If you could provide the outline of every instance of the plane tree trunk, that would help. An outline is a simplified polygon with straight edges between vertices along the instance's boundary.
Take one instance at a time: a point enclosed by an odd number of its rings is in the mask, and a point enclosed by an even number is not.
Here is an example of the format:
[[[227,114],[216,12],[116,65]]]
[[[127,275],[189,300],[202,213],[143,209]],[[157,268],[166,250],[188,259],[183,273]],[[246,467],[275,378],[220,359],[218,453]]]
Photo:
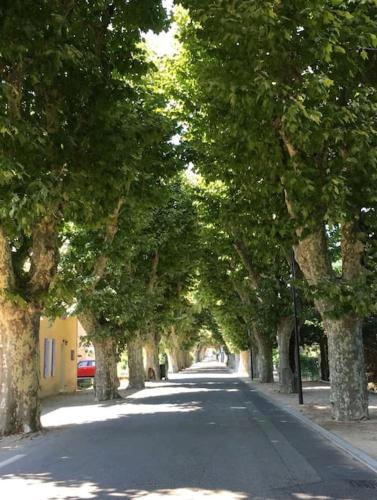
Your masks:
[[[177,336],[175,327],[172,325],[168,339],[167,353],[168,359],[168,367],[169,373],[178,373],[180,369],[180,363],[179,344]]]
[[[171,347],[167,350],[168,362],[168,367],[169,373],[175,374],[174,373],[179,373],[178,349]]]
[[[0,307],[0,433],[5,435],[17,433],[24,433],[37,431],[41,429],[40,417],[39,382],[40,371],[39,354],[39,328],[40,314],[29,307],[16,307],[7,301],[1,301]]]
[[[294,392],[294,375],[291,369],[290,362],[290,341],[294,325],[294,318],[291,316],[281,318],[277,326],[277,335],[279,358],[279,392],[287,394]]]
[[[339,421],[356,420],[361,420],[368,417],[368,404],[367,385],[364,362],[364,353],[362,331],[362,322],[359,318],[349,315],[337,320],[324,320],[324,327],[328,337],[330,382],[331,386],[331,395],[330,400],[332,407],[334,418]]]
[[[251,345],[252,368],[253,370],[253,378],[259,378],[259,374],[258,357],[258,348],[256,342],[253,341]]]
[[[331,298],[337,295],[342,296],[341,287],[345,285],[350,288],[364,279],[365,271],[363,266],[364,248],[364,235],[360,227],[361,212],[355,208],[348,216],[348,220],[340,221],[340,251],[342,263],[342,272],[341,281],[335,276],[332,266],[326,230],[326,223],[321,216],[316,220],[312,217],[309,226],[298,222],[300,218],[297,214],[301,211],[301,207],[296,205],[296,198],[286,188],[285,193],[285,201],[288,213],[296,225],[295,231],[298,240],[294,247],[295,258],[308,284],[315,290],[331,286],[337,294],[322,293],[314,298],[315,305],[322,318],[328,342],[332,413],[334,418],[339,421],[352,421],[368,418],[368,399],[361,326],[361,319],[351,305],[345,310],[344,305]],[[287,154],[293,166],[299,161],[297,151],[281,127],[279,132]]]
[[[135,389],[139,390],[145,387],[144,367],[143,360],[143,342],[139,334],[132,337],[127,343],[128,362],[129,376],[129,382],[128,389]]]
[[[273,375],[272,343],[271,340],[267,334],[256,327],[254,330],[255,339],[258,347],[257,352],[257,363],[258,369],[259,381],[263,383],[269,383],[274,382]]]
[[[116,341],[113,338],[109,337],[102,339],[93,339],[93,344],[95,352],[96,365],[95,382],[95,400],[98,401],[112,400],[121,398],[118,389],[120,384],[117,372],[117,359],[118,361]]]
[[[180,349],[178,351],[178,359],[179,369],[181,370],[185,369],[188,365],[187,364],[187,353],[184,351]]]
[[[361,321],[354,312],[343,312],[335,316],[331,313],[336,305],[327,297],[315,299],[315,304],[323,320],[324,327],[328,340],[328,347],[331,391],[330,398],[333,416],[337,421],[352,421],[368,418],[368,404],[367,385],[364,362],[364,356]],[[296,259],[306,279],[310,285],[315,286],[325,282],[333,282],[328,250],[325,228],[323,227],[317,231],[299,240],[295,250]],[[358,239],[358,231],[355,223],[344,223],[341,229],[342,269],[342,280],[351,284],[362,275],[361,261],[363,250],[363,245]]]
[[[58,253],[57,239],[56,235],[57,231],[55,217],[41,219],[35,226],[32,235],[32,250],[30,270],[27,277],[27,282],[20,282],[18,277],[20,270],[13,266],[10,242],[4,229],[0,225],[0,435],[37,431],[41,429],[39,392],[40,374],[39,339],[40,318],[43,305],[43,299],[47,293],[51,282],[56,273]]]
[[[96,331],[100,331],[100,326],[93,314],[87,312],[79,315],[79,320],[85,330],[87,335],[92,341],[95,353],[96,366],[96,370],[94,382],[94,392],[96,401],[102,401],[116,399],[121,397],[118,391],[119,385],[119,380],[117,374],[117,359],[118,361],[116,340],[111,337],[106,337],[96,336]]]
[[[250,350],[244,350],[246,351],[241,351],[239,354],[239,364],[238,373],[240,376],[250,378],[251,376],[251,361],[250,357],[251,355]]]
[[[145,371],[145,376],[146,380],[160,380],[159,357],[159,336],[155,332],[151,332],[147,337],[144,343],[145,359],[145,363],[144,367]]]

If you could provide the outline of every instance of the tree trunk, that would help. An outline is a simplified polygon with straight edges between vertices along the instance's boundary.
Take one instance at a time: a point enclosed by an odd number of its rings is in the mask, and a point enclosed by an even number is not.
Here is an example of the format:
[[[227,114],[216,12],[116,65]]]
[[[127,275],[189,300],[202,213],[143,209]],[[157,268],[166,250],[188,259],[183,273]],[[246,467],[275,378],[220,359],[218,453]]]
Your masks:
[[[43,302],[56,271],[58,258],[57,227],[58,214],[52,210],[49,216],[44,218],[34,225],[32,236],[32,248],[30,268],[27,284],[18,280],[13,268],[11,246],[4,228],[0,225],[0,434],[11,434],[21,432],[37,431],[41,428],[40,417],[39,386],[40,367],[39,362],[39,338],[40,316],[43,306]],[[27,299],[18,295],[27,290]],[[13,293],[15,297],[13,301],[7,297],[9,293]]]
[[[207,348],[206,346],[202,346],[200,349],[199,356],[199,360],[200,362],[204,360]]]
[[[328,319],[324,320],[324,326],[328,339],[330,378],[331,392],[330,399],[333,411],[333,417],[339,421],[351,421],[360,420],[368,418],[368,403],[367,384],[364,365],[364,355],[362,331],[362,321],[349,315],[338,320]]]
[[[40,417],[39,386],[40,367],[39,362],[39,330],[40,314],[29,307],[18,307],[3,299],[0,304],[0,435],[4,435],[27,432],[34,432],[41,429]]]
[[[92,341],[95,353],[96,366],[96,370],[94,382],[94,393],[96,401],[102,401],[116,399],[121,397],[118,392],[119,385],[119,380],[117,376],[117,352],[115,340],[110,337],[104,338],[96,338],[95,334],[98,327],[97,321],[94,315],[89,312],[86,312],[79,315],[79,320],[83,327],[87,335]]]
[[[197,363],[200,361],[200,349],[198,348],[196,348],[194,354],[194,362]]]
[[[168,362],[168,367],[169,373],[178,373],[180,369],[180,352],[178,340],[177,338],[175,326],[173,325],[171,328],[169,337],[168,338],[168,346],[167,350]]]
[[[186,351],[185,354],[185,364],[186,368],[190,367],[192,364],[192,357],[190,353],[191,352]]]
[[[41,223],[35,225],[33,233],[33,249],[28,284],[29,303],[18,304],[7,297],[7,293],[12,292],[18,297],[16,278],[13,268],[11,249],[9,241],[4,229],[0,225],[0,435],[13,433],[37,431],[41,428],[40,417],[39,386],[40,369],[39,358],[39,330],[40,324],[41,298],[47,291],[51,280],[56,270],[56,243],[53,236],[56,236],[54,223],[48,224],[44,218]]]
[[[331,393],[333,415],[336,420],[356,420],[368,418],[368,399],[361,329],[361,321],[349,313],[343,313],[341,317],[336,320],[329,317],[338,304],[319,296],[314,302],[323,320],[328,339]],[[304,230],[309,228],[297,225],[295,230],[298,240],[294,248],[295,257],[309,285],[315,287],[331,283],[336,287],[336,281],[332,268],[326,230],[325,221],[320,219],[317,228],[310,228],[310,233]],[[342,263],[342,282],[352,286],[364,277],[365,271],[363,266],[364,246],[364,234],[360,227],[360,210],[349,216],[349,221],[343,221],[340,225],[340,244]],[[286,188],[285,193],[285,200],[288,212],[292,219],[298,221],[294,199]],[[297,152],[281,128],[280,133],[287,152],[292,160],[296,158]]]
[[[103,339],[93,339],[93,344],[95,352],[96,365],[95,382],[95,397],[96,401],[101,401],[117,399],[121,398],[118,389],[120,384],[117,374],[117,361],[116,342],[110,337]]]
[[[264,332],[257,329],[255,329],[255,336],[258,347],[257,361],[258,369],[259,381],[263,383],[269,383],[274,382],[273,375],[272,347],[271,341]]]
[[[294,318],[290,316],[288,317],[283,317],[279,322],[277,328],[277,335],[279,358],[279,392],[286,394],[294,393],[294,376],[290,366],[290,341],[294,324]]]
[[[179,349],[178,352],[178,362],[179,370],[182,370],[186,368],[187,367],[186,362],[187,361],[186,356],[186,352]]]
[[[344,314],[338,319],[331,319],[331,311],[338,305],[325,298],[317,298],[314,303],[323,320],[328,343],[331,393],[330,395],[333,417],[339,421],[352,421],[368,418],[368,399],[361,325],[361,320],[352,314]],[[328,250],[325,228],[321,226],[319,230],[299,240],[298,244],[295,248],[295,256],[306,279],[311,286],[317,286],[332,279],[332,273]],[[353,282],[362,276],[362,270],[361,261],[363,246],[358,239],[357,229],[353,223],[344,223],[341,228],[342,272],[342,277],[344,281],[352,286]]]
[[[240,359],[238,370],[238,375],[249,378],[251,377],[251,362],[250,357],[251,355],[250,350],[245,350],[247,351],[242,351],[239,353]]]
[[[252,345],[251,352],[252,360],[253,374],[253,378],[254,378],[258,379],[260,374],[259,375],[258,356],[258,348],[256,343],[253,343]]]
[[[145,386],[144,370],[143,361],[143,343],[139,335],[135,335],[132,339],[128,341],[127,345],[128,359],[129,378],[129,382],[128,389],[143,389]]]
[[[144,344],[145,358],[144,371],[145,369],[145,380],[160,380],[159,357],[159,339],[156,333],[151,333],[147,338]]]
[[[327,338],[324,334],[320,339],[319,343],[320,349],[320,364],[321,380],[325,381],[329,381],[329,368],[328,349],[328,345]]]
[[[169,347],[167,351],[168,361],[168,372],[173,374],[179,372],[179,371],[178,350],[174,347]]]

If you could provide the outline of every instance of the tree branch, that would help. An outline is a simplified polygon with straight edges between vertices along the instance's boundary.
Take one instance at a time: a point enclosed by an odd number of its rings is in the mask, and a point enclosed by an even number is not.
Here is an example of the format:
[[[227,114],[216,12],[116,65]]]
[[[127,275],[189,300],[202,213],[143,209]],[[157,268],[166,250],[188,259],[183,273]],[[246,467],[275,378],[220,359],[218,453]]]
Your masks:
[[[113,212],[109,217],[105,230],[105,244],[106,246],[110,245],[113,241],[117,232],[118,228],[118,224],[121,211],[125,203],[125,198],[122,196],[119,200]],[[99,256],[95,264],[93,271],[93,280],[92,284],[93,290],[97,284],[103,276],[108,262],[108,255],[104,253]]]

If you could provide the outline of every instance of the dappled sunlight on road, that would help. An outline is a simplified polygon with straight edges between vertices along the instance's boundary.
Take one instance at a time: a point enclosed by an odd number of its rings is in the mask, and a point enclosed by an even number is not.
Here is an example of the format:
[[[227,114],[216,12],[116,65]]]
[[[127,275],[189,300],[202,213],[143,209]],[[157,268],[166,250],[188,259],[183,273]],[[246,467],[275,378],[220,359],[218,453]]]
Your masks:
[[[14,498],[14,492],[17,492],[17,499],[38,500],[42,499],[47,500],[74,499],[92,499],[99,498],[98,493],[99,489],[95,483],[89,482],[83,482],[79,483],[68,481],[62,481],[56,482],[50,477],[48,473],[42,473],[38,474],[23,474],[22,476],[8,475],[1,479],[1,498],[6,499]]]
[[[134,405],[125,401],[121,403],[103,406],[99,405],[65,407],[54,410],[42,417],[42,423],[44,427],[51,428],[69,425],[105,421],[133,415],[142,415],[162,413],[185,413],[199,410],[201,408],[196,401],[182,404],[167,403],[163,404],[142,404]]]
[[[208,490],[196,488],[180,488],[176,489],[163,489],[151,492],[147,491],[127,491],[126,495],[129,495],[129,498],[148,500],[155,500],[168,497],[172,499],[189,500],[194,499],[204,499],[229,500],[240,500],[248,498],[244,493],[225,490]]]
[[[203,388],[190,388],[186,387],[169,385],[169,386],[160,387],[157,389],[146,389],[132,395],[127,398],[129,400],[134,400],[151,398],[165,396],[170,396],[175,395],[196,393],[219,392],[235,392],[240,389],[231,389]]]
[[[289,498],[299,500],[365,500],[366,489],[350,483],[374,483],[374,476],[367,470],[329,446],[282,408],[272,404],[218,363],[205,363],[171,376],[168,381],[149,382],[144,390],[123,393],[123,399],[98,403],[90,400],[87,394],[58,398],[46,404],[42,422],[51,430],[19,443],[17,451],[5,450],[0,458],[0,500],[64,500],[87,499],[186,500],[202,499],[215,500],[284,500]],[[322,414],[326,405],[318,400],[316,412]]]
[[[60,401],[61,406],[45,412],[42,416],[42,425],[46,428],[53,428],[111,420],[132,415],[144,415],[164,413],[184,413],[197,411],[201,409],[200,402],[195,400],[187,402],[187,395],[198,395],[217,392],[236,392],[240,390],[235,387],[224,387],[221,381],[202,379],[208,370],[211,378],[225,379],[234,378],[236,383],[236,377],[228,372],[218,363],[208,363],[201,365],[200,371],[196,364],[191,368],[172,376],[172,380],[150,384],[144,389],[133,393],[121,400],[110,401],[99,403],[85,399],[80,405],[80,400],[76,399],[74,405],[68,403],[64,404],[64,400]],[[200,386],[192,380],[199,376],[201,380]]]
[[[320,495],[318,496],[309,495],[304,493],[294,493],[293,492],[292,497],[301,500],[334,500],[334,497]],[[341,500],[353,500],[350,498],[345,498],[343,499],[338,499]]]
[[[1,480],[1,498],[7,499],[13,497],[16,490],[17,492],[17,498],[27,498],[27,500],[38,500],[42,499],[47,500],[80,499],[100,499],[104,498],[111,499],[121,498],[126,499],[158,500],[167,497],[171,499],[186,500],[196,499],[225,500],[242,500],[248,498],[245,493],[219,489],[211,489],[191,488],[187,487],[168,489],[160,489],[152,491],[144,490],[127,489],[123,490],[115,488],[103,488],[99,485],[90,481],[84,482],[70,481],[54,481],[47,472],[38,474],[8,475]]]

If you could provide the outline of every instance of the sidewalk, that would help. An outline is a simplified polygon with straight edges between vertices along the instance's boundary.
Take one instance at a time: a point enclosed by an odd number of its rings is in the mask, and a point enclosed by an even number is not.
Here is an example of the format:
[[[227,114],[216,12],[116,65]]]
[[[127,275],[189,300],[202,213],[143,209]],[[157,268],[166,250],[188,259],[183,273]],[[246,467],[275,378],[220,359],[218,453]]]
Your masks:
[[[287,407],[299,412],[325,429],[347,441],[353,446],[363,451],[376,460],[377,460],[377,394],[369,392],[369,412],[370,420],[361,422],[343,423],[332,421],[329,400],[330,387],[328,383],[320,382],[303,382],[304,405],[298,405],[298,394],[280,394],[278,391],[278,383],[273,383],[263,384],[253,380],[252,385],[257,389],[280,405]]]

